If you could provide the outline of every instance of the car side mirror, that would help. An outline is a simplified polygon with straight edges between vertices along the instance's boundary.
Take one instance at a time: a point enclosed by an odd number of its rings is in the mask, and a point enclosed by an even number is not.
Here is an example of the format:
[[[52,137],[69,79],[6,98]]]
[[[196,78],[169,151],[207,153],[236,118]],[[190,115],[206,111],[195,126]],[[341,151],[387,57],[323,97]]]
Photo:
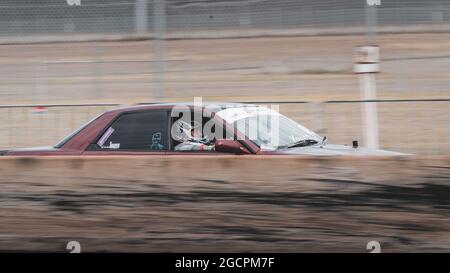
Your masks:
[[[220,139],[215,141],[215,151],[220,152],[226,153],[241,154],[249,154],[249,152],[239,141],[233,140],[224,139]]]

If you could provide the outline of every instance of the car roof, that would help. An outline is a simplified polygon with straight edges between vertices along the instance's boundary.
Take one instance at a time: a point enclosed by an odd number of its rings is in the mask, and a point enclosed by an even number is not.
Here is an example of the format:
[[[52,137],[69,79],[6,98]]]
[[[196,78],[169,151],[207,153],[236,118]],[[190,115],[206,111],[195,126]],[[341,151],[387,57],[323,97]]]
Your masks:
[[[193,108],[196,106],[193,102],[178,102],[174,103],[146,103],[114,109],[107,112],[114,112],[121,113],[125,112],[145,110],[160,109],[170,109],[174,107],[179,107],[183,106]],[[242,103],[226,102],[202,102],[201,105],[203,109],[210,111],[214,113],[229,108],[247,107],[256,105]]]

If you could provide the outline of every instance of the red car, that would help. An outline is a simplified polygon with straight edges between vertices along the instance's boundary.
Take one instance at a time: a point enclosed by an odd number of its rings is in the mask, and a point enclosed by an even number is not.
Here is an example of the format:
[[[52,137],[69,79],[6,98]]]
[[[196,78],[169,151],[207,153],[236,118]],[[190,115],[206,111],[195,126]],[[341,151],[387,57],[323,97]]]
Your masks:
[[[53,147],[47,147],[16,149],[5,151],[0,151],[0,155],[16,156],[51,155],[164,155],[197,154],[208,155],[231,154],[297,154],[320,155],[400,155],[395,152],[361,148],[355,142],[353,146],[327,144],[325,138],[318,135],[292,120],[268,108],[253,105],[229,103],[210,103],[199,107],[193,104],[185,103],[168,103],[130,107],[108,111],[84,125]],[[174,123],[181,119],[180,108],[191,117],[200,116],[202,128],[210,126],[209,135],[203,135],[214,148],[210,150],[200,150],[180,151],[175,148],[183,140],[177,139],[173,136]],[[215,137],[219,131],[223,137]],[[266,117],[275,118],[275,123]],[[277,130],[269,130],[274,127],[276,122]]]

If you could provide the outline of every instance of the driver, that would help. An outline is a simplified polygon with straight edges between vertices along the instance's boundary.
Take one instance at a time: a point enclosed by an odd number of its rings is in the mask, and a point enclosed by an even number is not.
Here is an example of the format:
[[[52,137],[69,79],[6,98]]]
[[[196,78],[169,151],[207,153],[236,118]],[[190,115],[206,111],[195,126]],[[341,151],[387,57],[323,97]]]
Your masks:
[[[202,137],[202,131],[201,124],[194,123],[192,126],[186,122],[181,120],[177,120],[174,125],[177,135],[177,140],[182,142],[175,146],[175,151],[214,151],[214,143],[207,138]]]

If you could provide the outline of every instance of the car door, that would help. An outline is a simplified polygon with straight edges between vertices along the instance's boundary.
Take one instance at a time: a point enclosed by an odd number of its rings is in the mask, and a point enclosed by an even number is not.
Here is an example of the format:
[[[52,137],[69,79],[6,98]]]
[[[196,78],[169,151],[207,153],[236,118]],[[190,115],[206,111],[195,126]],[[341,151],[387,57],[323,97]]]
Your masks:
[[[137,111],[127,112],[120,115],[108,126],[102,132],[88,148],[84,153],[86,155],[164,155],[168,148],[168,112],[164,110],[146,110],[144,111]]]

